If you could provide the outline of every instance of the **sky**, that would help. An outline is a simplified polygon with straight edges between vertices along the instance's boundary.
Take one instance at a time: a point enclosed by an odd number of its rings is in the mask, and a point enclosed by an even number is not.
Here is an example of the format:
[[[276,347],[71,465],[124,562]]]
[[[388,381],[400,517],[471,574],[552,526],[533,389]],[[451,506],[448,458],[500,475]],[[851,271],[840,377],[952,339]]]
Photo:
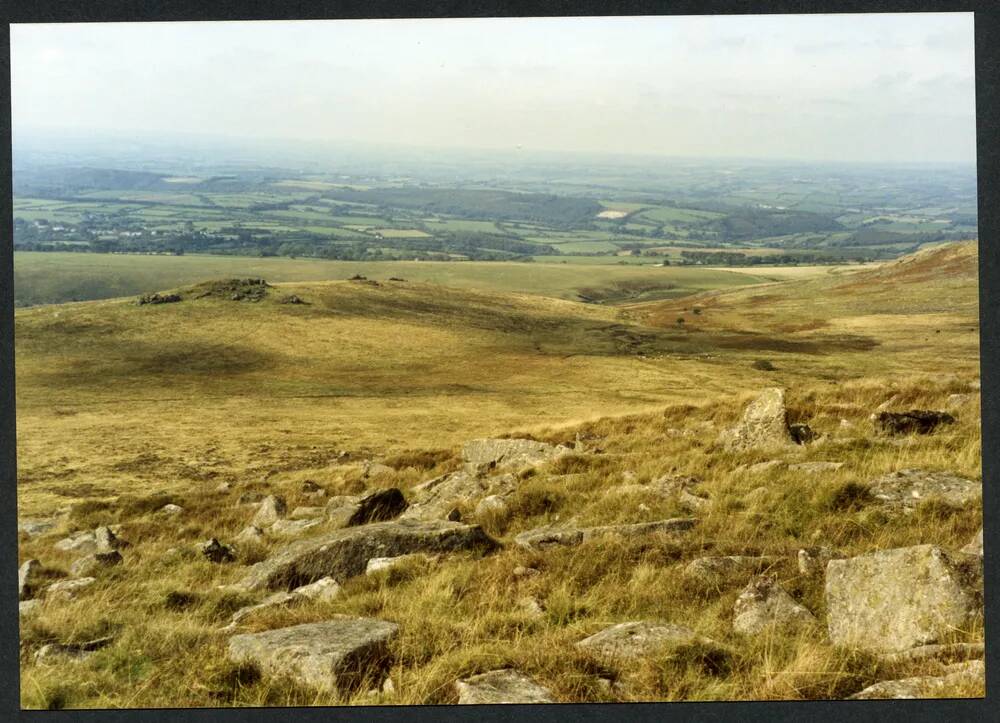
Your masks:
[[[41,130],[81,134],[193,133],[234,137],[517,151],[569,151],[672,156],[891,162],[967,162],[976,160],[973,19],[972,13],[916,14],[473,19],[12,25],[11,29],[13,136]]]

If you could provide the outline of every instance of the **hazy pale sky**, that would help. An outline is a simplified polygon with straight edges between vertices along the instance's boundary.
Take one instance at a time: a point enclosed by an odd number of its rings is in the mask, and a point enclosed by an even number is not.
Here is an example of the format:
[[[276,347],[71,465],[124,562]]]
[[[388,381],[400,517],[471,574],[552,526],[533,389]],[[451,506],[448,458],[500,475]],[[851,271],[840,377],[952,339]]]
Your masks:
[[[881,161],[974,161],[975,121],[973,15],[945,14],[406,20],[16,25],[11,28],[13,132],[49,127],[85,132],[189,132],[255,138],[317,139],[468,148],[587,151],[673,155]]]

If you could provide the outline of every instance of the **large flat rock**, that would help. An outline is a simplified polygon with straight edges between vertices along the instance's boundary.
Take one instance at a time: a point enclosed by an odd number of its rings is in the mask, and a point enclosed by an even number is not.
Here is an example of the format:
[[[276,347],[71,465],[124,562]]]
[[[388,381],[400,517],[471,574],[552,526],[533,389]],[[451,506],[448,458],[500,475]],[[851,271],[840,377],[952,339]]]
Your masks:
[[[488,672],[458,681],[454,684],[459,697],[458,704],[518,704],[551,703],[555,702],[549,690],[541,686],[524,674],[512,669],[503,669]]]
[[[673,534],[690,530],[698,523],[697,518],[673,518],[671,519],[640,523],[589,527],[583,528],[546,526],[526,531],[515,536],[514,543],[525,549],[540,550],[556,546],[574,546],[599,536],[614,536],[626,539],[636,538],[660,533]]]
[[[877,478],[870,483],[870,491],[875,498],[888,505],[911,510],[926,499],[934,499],[959,509],[979,502],[982,494],[982,483],[949,472],[917,469],[903,469]]]
[[[494,469],[536,465],[553,460],[571,451],[567,448],[527,439],[488,439],[469,440],[462,448],[461,453],[463,461],[474,469],[488,468]]]
[[[715,645],[714,641],[700,636],[685,626],[655,621],[632,621],[613,625],[577,643],[578,648],[595,653],[600,657],[626,660],[649,656],[666,649],[696,643]]]
[[[950,632],[967,628],[982,612],[982,568],[980,559],[964,556],[964,561],[958,561],[936,546],[922,545],[880,551],[848,559],[830,561],[827,565],[825,591],[829,637],[834,644],[876,652],[901,651],[921,645],[936,643]]]
[[[389,644],[398,633],[398,624],[369,618],[344,618],[324,622],[304,624],[257,633],[236,635],[229,639],[228,655],[234,662],[251,662],[264,672],[273,675],[286,675],[303,684],[344,694],[355,689],[368,677],[373,678],[391,664]]]
[[[312,538],[294,542],[277,551],[269,558],[251,567],[239,586],[246,590],[277,589],[290,590],[328,576],[340,581],[365,573],[368,561],[374,558],[394,557],[417,552],[442,553],[470,550],[489,552],[500,546],[478,526],[442,521],[398,520],[346,528]]]

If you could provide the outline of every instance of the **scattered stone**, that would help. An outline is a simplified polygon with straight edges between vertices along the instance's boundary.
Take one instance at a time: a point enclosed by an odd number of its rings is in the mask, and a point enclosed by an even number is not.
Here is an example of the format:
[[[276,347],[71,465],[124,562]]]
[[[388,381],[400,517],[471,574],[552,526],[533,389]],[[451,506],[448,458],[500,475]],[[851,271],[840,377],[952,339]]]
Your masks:
[[[985,663],[981,660],[974,660],[947,667],[944,676],[922,676],[877,683],[851,696],[850,699],[914,699],[952,697],[950,693],[957,687],[974,686],[979,683],[985,688]]]
[[[962,553],[983,557],[983,529],[981,528],[980,530],[970,543],[961,549]]]
[[[94,531],[83,531],[74,534],[64,539],[59,541],[54,545],[55,549],[62,551],[69,552],[91,553],[97,551],[97,543]]]
[[[398,624],[367,618],[343,618],[322,622],[304,624],[257,633],[237,635],[229,639],[228,656],[236,662],[250,661],[267,673],[290,676],[301,683],[342,694],[355,690],[365,678],[387,670],[391,662],[389,644],[398,634]]]
[[[950,663],[978,658],[982,659],[985,653],[985,645],[981,643],[961,643],[942,645],[927,645],[900,652],[884,654],[879,656],[879,661],[890,664],[911,664],[920,663],[931,660]]]
[[[808,424],[800,423],[789,425],[788,431],[791,437],[794,442],[799,445],[804,445],[816,440],[817,435]]]
[[[485,534],[480,527],[442,521],[426,522],[398,520],[342,529],[323,535],[294,542],[277,551],[268,559],[251,567],[240,587],[247,590],[294,588],[328,576],[342,581],[365,572],[369,560],[378,557],[396,556],[416,552],[452,552],[462,550],[493,551],[500,545]]]
[[[183,508],[178,505],[172,503],[168,503],[161,508],[160,512],[170,516],[175,516],[180,514],[183,512]]]
[[[141,296],[137,301],[137,305],[153,305],[169,303],[176,303],[181,301],[183,299],[177,294],[168,294],[152,293],[154,294]]]
[[[506,502],[499,495],[491,495],[480,500],[475,510],[475,517],[482,523],[489,519],[500,520],[505,520],[509,515],[510,510]]]
[[[73,599],[77,593],[93,584],[97,580],[93,577],[84,577],[82,578],[60,581],[52,584],[46,589],[45,594],[47,598],[57,598],[67,600]]]
[[[743,450],[761,447],[779,447],[794,444],[788,428],[784,389],[778,388],[771,388],[765,390],[747,406],[740,422],[734,427],[724,431],[719,435],[718,442],[723,448],[731,450]]]
[[[323,519],[317,518],[299,520],[283,519],[275,521],[269,528],[269,532],[276,537],[287,538],[299,536],[307,530],[313,527],[319,526],[323,523]]]
[[[795,601],[773,578],[763,577],[750,583],[741,593],[734,606],[733,628],[738,634],[755,635],[767,628],[777,628],[788,630],[810,625],[817,621],[810,611]]]
[[[41,563],[36,559],[29,559],[21,565],[18,571],[18,597],[19,601],[27,600],[33,597],[34,593],[40,582],[42,567]]]
[[[841,418],[839,422],[839,428],[843,430],[848,430],[854,428],[854,424],[847,419]]]
[[[252,520],[252,524],[262,527],[266,527],[285,517],[287,512],[287,505],[283,497],[275,495],[267,495],[259,505],[257,511]]]
[[[965,628],[982,614],[982,565],[963,565],[932,544],[879,551],[845,560],[832,560],[827,565],[825,591],[829,636],[834,645],[849,646],[876,652],[897,651],[934,643],[953,630]]]
[[[328,602],[337,598],[342,592],[342,588],[333,577],[325,577],[312,583],[295,588],[292,592],[293,594],[303,596],[311,600],[323,602]]]
[[[926,499],[932,498],[956,508],[965,508],[978,502],[982,493],[982,484],[948,472],[914,469],[905,469],[882,476],[870,482],[870,491],[873,497],[891,506],[912,509]]]
[[[666,520],[631,524],[601,526],[586,528],[555,527],[547,526],[526,531],[516,536],[513,542],[524,549],[537,550],[559,545],[564,546],[575,546],[595,537],[606,535],[611,535],[626,538],[632,538],[661,533],[671,534],[691,530],[698,522],[697,518],[675,518]]]
[[[364,463],[363,471],[362,475],[364,479],[370,479],[376,477],[395,474],[396,470],[395,469],[387,465],[369,460]]]
[[[57,521],[50,519],[25,519],[18,522],[18,532],[24,534],[29,538],[37,537],[44,534],[55,527]]]
[[[519,671],[512,669],[504,669],[491,671],[455,682],[459,704],[483,705],[488,704],[522,704],[555,703],[552,693]]]
[[[227,493],[231,491],[232,487],[231,483],[227,481],[223,481],[214,489],[218,493]]]
[[[512,570],[512,575],[516,578],[525,578],[538,576],[542,573],[535,568],[522,566],[517,566]]]
[[[222,544],[215,538],[211,538],[210,540],[200,543],[196,546],[200,553],[211,562],[216,563],[224,563],[234,561],[236,558],[235,551],[231,546]]]
[[[237,544],[244,545],[258,543],[262,543],[266,540],[262,529],[254,525],[249,525],[239,532],[234,539]]]
[[[77,560],[70,566],[70,573],[75,577],[89,577],[94,575],[103,568],[114,566],[122,564],[123,560],[122,555],[116,549],[109,552],[103,552],[93,553]]]
[[[461,449],[462,460],[473,469],[498,469],[506,467],[516,467],[533,466],[553,460],[571,451],[567,446],[558,446],[526,439],[478,439],[467,442]]]
[[[823,574],[830,560],[835,559],[843,559],[845,556],[828,547],[816,546],[804,548],[799,550],[797,554],[798,567],[800,574],[806,577],[817,577]]]
[[[301,305],[306,303],[298,296],[294,294],[290,294],[280,298],[278,303],[297,305]]]
[[[29,617],[37,612],[42,605],[42,601],[38,599],[31,599],[29,600],[24,600],[19,602],[19,619]]]
[[[747,580],[768,567],[778,562],[781,558],[770,556],[720,556],[718,557],[703,557],[695,559],[684,568],[683,575],[688,579],[707,587],[722,588],[739,584],[744,584]]]
[[[836,471],[844,466],[844,462],[826,461],[812,461],[793,464],[788,465],[788,470],[813,474]]]
[[[517,599],[517,604],[519,609],[530,617],[536,619],[542,619],[545,615],[544,608],[536,598],[528,596]]]
[[[106,526],[102,526],[95,529],[95,535],[96,551],[99,553],[107,553],[122,549],[128,544],[119,539],[113,530]]]
[[[925,410],[911,410],[907,412],[894,412],[882,411],[877,414],[874,421],[874,425],[877,432],[891,436],[913,434],[929,434],[933,432],[941,425],[954,423],[956,418],[945,412]]]
[[[325,514],[326,508],[317,506],[298,506],[292,510],[289,516],[290,519],[295,520],[313,519],[319,517],[323,517]]]
[[[652,621],[634,621],[613,625],[577,643],[578,648],[595,653],[602,657],[615,659],[628,660],[649,656],[665,649],[696,643],[716,645],[714,641],[700,636],[690,629],[684,626]]]
[[[431,561],[431,557],[422,553],[413,553],[392,557],[385,557],[373,558],[368,561],[365,571],[365,575],[372,575],[380,572],[389,570],[395,567],[406,564],[413,560]]]

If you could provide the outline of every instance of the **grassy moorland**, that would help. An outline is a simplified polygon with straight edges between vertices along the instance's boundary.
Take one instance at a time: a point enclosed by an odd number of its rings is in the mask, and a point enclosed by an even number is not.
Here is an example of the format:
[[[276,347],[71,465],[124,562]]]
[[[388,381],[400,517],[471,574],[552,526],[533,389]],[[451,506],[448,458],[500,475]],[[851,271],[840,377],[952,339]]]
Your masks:
[[[52,546],[70,531],[119,522],[129,546],[123,565],[110,569],[74,601],[46,605],[22,626],[22,704],[27,707],[108,707],[454,703],[454,679],[512,664],[551,689],[559,701],[842,698],[878,680],[936,672],[937,662],[903,666],[830,646],[823,629],[822,582],[798,575],[793,556],[802,545],[823,544],[851,554],[924,542],[960,548],[982,525],[980,507],[952,510],[928,501],[909,515],[891,515],[864,500],[863,484],[876,475],[906,467],[945,469],[979,479],[977,254],[974,244],[956,244],[874,268],[702,293],[615,308],[520,293],[388,280],[281,283],[259,304],[196,296],[207,287],[182,289],[183,302],[145,307],[120,299],[18,310],[16,316],[20,516],[47,517],[64,510],[55,529],[20,544],[21,559],[38,558],[55,577],[65,573],[74,557]],[[390,485],[404,490],[458,465],[457,445],[468,439],[501,433],[561,443],[583,438],[593,453],[574,454],[521,474],[508,521],[487,520],[488,532],[507,543],[519,532],[559,520],[584,525],[648,521],[685,515],[675,501],[622,486],[672,473],[696,476],[711,502],[694,531],[678,539],[601,540],[535,554],[510,546],[479,561],[461,554],[346,581],[340,598],[263,611],[243,628],[263,630],[345,613],[378,617],[401,625],[390,672],[395,691],[339,699],[226,662],[223,625],[234,610],[258,597],[218,589],[281,543],[269,542],[230,565],[211,565],[191,545],[212,535],[226,542],[247,524],[254,510],[234,503],[244,491],[283,494],[291,507],[307,504],[301,483],[313,479],[334,495]],[[710,592],[689,584],[680,571],[703,554],[776,554],[791,562],[774,570],[789,591],[818,616],[819,624],[796,633],[739,637],[730,626],[738,588]],[[759,452],[721,452],[711,445],[720,430],[735,423],[749,395],[769,385],[787,388],[789,415],[825,435],[825,441],[782,454],[785,461],[840,460],[842,468],[808,476],[779,466],[753,475],[744,466],[772,458]],[[609,689],[598,680],[619,677],[572,644],[614,622],[650,618],[684,624],[730,647],[724,659],[700,651],[643,661]],[[892,396],[902,408],[942,409],[954,393],[972,393],[955,424],[936,434],[897,440],[873,436],[868,415]],[[44,643],[88,640],[112,633],[115,641],[78,664],[36,665],[31,655]],[[366,459],[380,460],[393,470],[365,481],[362,470]],[[154,511],[169,500],[185,508],[183,516],[168,522]],[[528,595],[540,602],[544,615],[530,615],[518,601]],[[982,639],[982,630],[955,630],[955,641]],[[515,578],[518,565],[540,569],[536,577]],[[303,298],[303,305],[279,303],[289,293]],[[761,358],[773,363],[771,372],[752,367]],[[982,695],[982,689],[961,689],[949,695]]]

